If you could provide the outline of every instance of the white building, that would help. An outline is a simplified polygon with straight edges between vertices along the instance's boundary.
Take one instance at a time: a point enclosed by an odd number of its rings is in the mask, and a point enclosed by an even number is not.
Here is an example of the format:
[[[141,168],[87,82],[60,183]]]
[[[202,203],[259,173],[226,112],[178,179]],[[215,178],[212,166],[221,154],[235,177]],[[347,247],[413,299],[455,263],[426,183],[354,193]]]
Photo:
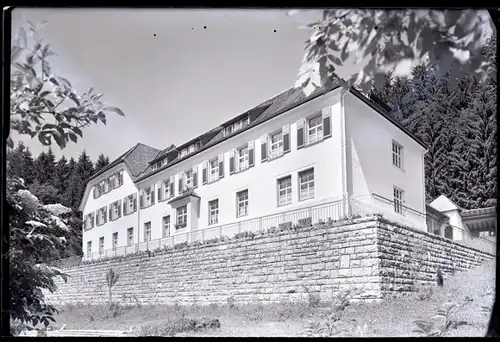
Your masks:
[[[112,253],[129,253],[137,249],[151,249],[167,243],[177,243],[182,240],[206,239],[218,235],[230,235],[242,230],[263,229],[284,224],[340,218],[363,207],[378,208],[389,215],[421,229],[426,230],[426,211],[424,177],[424,155],[426,148],[419,140],[388,116],[381,105],[370,100],[354,89],[342,94],[339,85],[326,89],[320,89],[308,97],[299,89],[289,89],[225,123],[177,147],[172,145],[161,151],[141,144],[137,144],[89,180],[80,207],[84,217],[83,248],[86,257]]]

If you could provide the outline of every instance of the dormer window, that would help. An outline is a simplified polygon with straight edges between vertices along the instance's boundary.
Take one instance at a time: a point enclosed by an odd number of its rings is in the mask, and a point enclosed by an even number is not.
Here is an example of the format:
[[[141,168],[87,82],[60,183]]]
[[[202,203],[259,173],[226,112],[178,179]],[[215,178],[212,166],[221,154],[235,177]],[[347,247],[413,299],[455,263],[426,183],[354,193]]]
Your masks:
[[[165,160],[161,160],[157,162],[152,165],[152,169],[153,171],[157,169],[162,167],[164,164],[163,165],[164,161]]]
[[[187,155],[188,153],[188,149],[186,148],[184,149],[182,149],[180,155],[181,158]]]
[[[230,135],[231,134],[236,131],[241,129],[249,125],[250,123],[250,118],[249,116],[245,117],[247,118],[241,119],[225,127],[224,132],[224,136]]]

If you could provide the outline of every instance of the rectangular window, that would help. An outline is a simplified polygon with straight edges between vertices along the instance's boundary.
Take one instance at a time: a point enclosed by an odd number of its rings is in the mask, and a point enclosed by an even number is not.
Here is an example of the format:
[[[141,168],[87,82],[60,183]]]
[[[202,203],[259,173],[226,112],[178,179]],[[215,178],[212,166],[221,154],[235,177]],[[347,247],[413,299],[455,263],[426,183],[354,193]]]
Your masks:
[[[104,224],[105,222],[106,208],[104,207],[105,208],[101,208],[99,213],[100,215],[99,214],[100,218],[99,216],[100,225]]]
[[[113,219],[116,220],[118,218],[119,214],[119,205],[120,205],[118,201],[117,201],[113,203]]]
[[[166,199],[170,197],[170,182],[168,180],[163,182],[163,187],[164,197],[162,198]]]
[[[241,191],[236,194],[237,200],[237,217],[242,217],[248,215],[248,207],[249,201],[248,194],[248,190],[244,190],[242,191]]]
[[[218,218],[219,208],[218,199],[216,199],[209,202],[209,225],[218,223]]]
[[[283,136],[282,131],[276,133],[271,135],[270,140],[270,148],[269,157],[271,158],[279,156],[283,154]]]
[[[404,195],[404,191],[395,187],[394,188],[393,192],[394,196],[394,209],[396,213],[403,214]]]
[[[99,253],[102,253],[104,250],[104,237],[100,237],[99,240]]]
[[[182,149],[180,155],[181,158],[187,155],[188,153],[188,149],[186,148],[184,149]]]
[[[241,171],[247,169],[249,166],[249,161],[248,146],[247,146],[240,148],[238,151],[238,170]]]
[[[210,169],[209,176],[209,181],[215,181],[218,179],[219,175],[219,163],[218,158],[211,160],[209,165]]]
[[[152,204],[152,193],[151,188],[147,187],[149,188],[144,189],[145,197],[145,207],[151,206]]]
[[[195,145],[190,145],[189,148],[188,153],[191,153],[195,151]]]
[[[150,241],[151,239],[151,222],[146,222],[144,225],[144,241]]]
[[[314,173],[314,169],[309,169],[311,170],[304,171],[299,173],[299,201],[310,199],[315,197],[315,188]]]
[[[187,227],[187,205],[185,205],[178,208],[177,209],[177,224],[176,229],[181,229]]]
[[[88,241],[87,244],[87,254],[90,254],[92,250],[92,241]]]
[[[163,233],[162,236],[165,237],[170,236],[170,215],[168,215],[162,218],[163,229]]]
[[[278,180],[278,206],[282,206],[284,205],[291,204],[292,202],[292,185],[291,176],[287,176]]]
[[[116,249],[118,245],[118,232],[114,232],[116,233],[113,233],[112,238],[112,246],[113,250],[117,250]]]
[[[185,187],[186,189],[193,188],[193,171],[191,170],[187,170],[189,171],[185,171]]]
[[[319,115],[309,119],[308,124],[308,143],[314,143],[314,142],[322,140],[323,136],[323,122],[322,117],[323,116]]]
[[[399,144],[397,142],[393,141],[392,144],[392,157],[393,165],[394,165],[402,169],[403,168],[403,164],[402,161],[403,161],[402,157],[403,151],[403,147]]]
[[[133,229],[132,227],[127,229],[127,244],[128,246],[132,246],[134,243],[134,238]]]
[[[226,136],[231,134],[233,131],[233,125],[229,125],[231,126],[227,126],[224,131]]]
[[[134,195],[130,195],[127,200],[128,202],[128,213],[132,213],[134,210]]]

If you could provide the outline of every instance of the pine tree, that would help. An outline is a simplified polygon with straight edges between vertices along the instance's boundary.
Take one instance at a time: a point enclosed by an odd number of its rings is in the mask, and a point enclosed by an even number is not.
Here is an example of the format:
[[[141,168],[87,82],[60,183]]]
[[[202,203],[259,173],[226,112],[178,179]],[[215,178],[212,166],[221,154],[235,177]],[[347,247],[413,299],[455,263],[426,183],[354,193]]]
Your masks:
[[[67,184],[68,184],[71,173],[68,165],[67,160],[64,155],[63,155],[56,164],[54,178],[54,185],[57,189],[61,199],[61,202],[65,202],[64,194],[66,193]],[[66,203],[62,203],[63,205],[67,205]]]
[[[470,194],[474,207],[479,207],[494,206],[496,203],[496,99],[496,85],[489,83],[479,85],[476,96],[470,108],[472,123],[470,126],[473,138],[470,145],[471,153],[471,162],[474,167],[470,175],[476,180],[473,186]]]
[[[34,162],[31,151],[27,146],[23,153],[23,178],[25,182],[26,185],[29,185],[33,183],[34,179]]]
[[[69,203],[71,207],[74,211],[76,213],[83,195],[88,178],[93,174],[94,170],[93,164],[88,155],[83,151],[79,156],[74,168],[72,172],[71,171],[70,182],[67,188],[67,194]]]
[[[95,164],[95,172],[97,172],[109,164],[109,158],[102,153],[98,156],[98,158]]]
[[[23,163],[23,154],[26,148],[23,142],[19,141],[15,149],[9,149],[7,153],[7,175],[11,177],[19,177],[24,179],[23,170],[24,170]]]
[[[50,147],[47,152],[43,152],[36,158],[34,163],[35,175],[35,180],[42,184],[54,184],[55,164],[55,155]]]

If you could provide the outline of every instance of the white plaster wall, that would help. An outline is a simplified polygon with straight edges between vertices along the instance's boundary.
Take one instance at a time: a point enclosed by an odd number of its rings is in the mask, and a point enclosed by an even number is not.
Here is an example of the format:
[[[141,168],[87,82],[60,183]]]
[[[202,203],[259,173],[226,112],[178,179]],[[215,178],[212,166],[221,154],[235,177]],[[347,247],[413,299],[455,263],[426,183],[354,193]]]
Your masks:
[[[369,106],[350,93],[346,93],[344,97],[344,106],[346,129],[346,152],[347,174],[347,187],[349,196],[364,196],[374,193],[393,201],[393,187],[395,186],[405,191],[405,205],[425,214],[425,192],[423,166],[423,154],[425,150],[405,133]],[[392,160],[392,143],[393,139],[404,147],[403,170],[393,165]],[[425,217],[420,217],[412,214],[411,221],[417,221],[425,230]]]
[[[136,212],[125,216],[123,214],[119,219],[112,221],[108,220],[105,224],[100,226],[94,225],[94,228],[83,232],[83,251],[87,255],[87,242],[92,240],[92,252],[98,252],[99,244],[99,238],[104,236],[104,249],[112,249],[112,234],[118,231],[118,246],[124,246],[127,242],[126,232],[129,227],[134,227],[134,239],[137,243],[137,210]],[[93,198],[93,190],[90,191],[83,211],[83,217],[89,213],[94,212],[105,205],[109,212],[109,204],[137,192],[137,189],[130,176],[126,167],[122,163],[104,173],[92,181],[90,185],[92,187],[97,184],[102,180],[123,169],[123,184],[118,188],[116,188],[96,199]]]
[[[453,229],[453,240],[460,240],[464,239],[464,235],[462,230],[466,230],[467,229],[462,222],[461,217],[458,210],[454,209],[455,210],[443,211],[442,213],[449,217],[449,224],[455,227],[458,227]]]
[[[330,199],[340,199],[342,194],[341,189],[340,126],[340,100],[337,90],[318,98],[221,143],[163,171],[141,182],[137,187],[144,188],[175,175],[175,191],[178,196],[178,183],[177,174],[198,165],[198,188],[194,191],[200,196],[199,221],[193,225],[188,225],[188,229],[205,229],[208,225],[208,201],[219,198],[219,225],[242,221],[282,211],[288,211],[301,206],[309,206]],[[332,106],[331,120],[332,136],[319,143],[297,150],[296,120],[320,111],[328,106]],[[281,157],[271,161],[261,162],[260,137],[266,133],[270,133],[286,125],[290,123],[290,152]],[[255,165],[249,169],[229,176],[229,150],[247,144],[250,140],[254,140]],[[173,208],[165,202],[160,202],[140,212],[140,230],[146,220],[152,222],[152,239],[160,238],[162,229],[162,217],[170,213],[172,223],[175,223],[175,213]],[[202,185],[202,163],[217,156],[224,152],[224,177],[218,181],[210,184]],[[314,167],[315,179],[315,198],[301,202],[298,201],[298,172]],[[292,204],[281,207],[277,207],[277,179],[288,175],[292,175]],[[236,219],[236,192],[245,189],[249,190],[249,215]],[[172,232],[172,235],[186,233],[184,229],[179,232]],[[192,212],[198,211],[193,207]]]

